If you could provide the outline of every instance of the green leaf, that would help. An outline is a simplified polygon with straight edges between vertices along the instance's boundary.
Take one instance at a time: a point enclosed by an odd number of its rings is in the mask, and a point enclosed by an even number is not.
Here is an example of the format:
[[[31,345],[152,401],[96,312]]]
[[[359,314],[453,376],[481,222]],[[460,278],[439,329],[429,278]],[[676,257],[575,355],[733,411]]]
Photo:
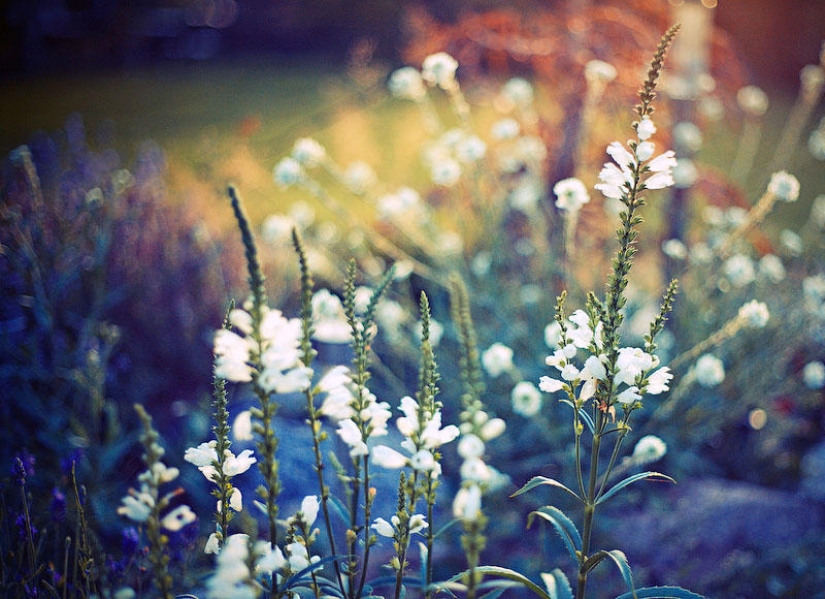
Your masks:
[[[605,501],[630,484],[637,481],[647,479],[654,478],[676,483],[674,479],[666,475],[657,472],[647,471],[649,472],[638,473],[623,480],[617,484],[597,499],[595,504],[597,505]]]
[[[567,549],[574,561],[578,561],[578,554],[581,550],[582,540],[581,536],[574,523],[560,510],[552,506],[544,506],[538,510],[531,512],[528,516],[527,528],[530,527],[535,516],[537,516],[551,523],[554,527],[562,539]]]
[[[679,587],[673,587],[668,586],[664,587],[648,587],[636,590],[635,594],[631,592],[620,595],[615,599],[705,599],[705,597],[686,590]]]
[[[511,498],[527,492],[537,487],[538,486],[547,485],[559,488],[567,492],[581,502],[583,502],[579,495],[560,482],[553,479],[541,476],[536,476],[531,479],[520,489],[511,495]]]
[[[517,582],[521,584],[528,589],[531,590],[543,599],[552,599],[543,589],[531,580],[519,572],[506,568],[495,566],[483,566],[475,568],[475,572],[496,576]]]
[[[604,558],[609,558],[615,563],[621,574],[627,586],[630,590],[629,597],[637,597],[633,580],[631,570],[625,554],[619,550],[606,551],[601,550],[587,561],[595,560],[590,569],[591,569]]]
[[[560,569],[556,568],[551,573],[542,573],[541,576],[548,590],[551,599],[573,599],[573,593],[569,582],[566,576]]]

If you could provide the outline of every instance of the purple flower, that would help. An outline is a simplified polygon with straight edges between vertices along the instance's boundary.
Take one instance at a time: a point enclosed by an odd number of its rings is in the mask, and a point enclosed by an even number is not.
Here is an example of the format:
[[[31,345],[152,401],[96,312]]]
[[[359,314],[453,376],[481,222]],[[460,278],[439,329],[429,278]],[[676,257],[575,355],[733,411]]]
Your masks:
[[[124,555],[129,556],[133,555],[137,551],[140,546],[140,536],[136,528],[130,526],[122,530],[122,536],[121,545]]]

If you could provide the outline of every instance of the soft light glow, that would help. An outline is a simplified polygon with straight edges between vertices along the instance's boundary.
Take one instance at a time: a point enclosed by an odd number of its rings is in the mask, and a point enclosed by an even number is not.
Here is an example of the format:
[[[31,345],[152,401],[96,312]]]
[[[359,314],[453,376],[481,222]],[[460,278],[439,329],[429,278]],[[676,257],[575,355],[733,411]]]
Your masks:
[[[760,430],[766,425],[767,421],[767,413],[761,408],[751,410],[748,417],[749,425],[755,430]]]

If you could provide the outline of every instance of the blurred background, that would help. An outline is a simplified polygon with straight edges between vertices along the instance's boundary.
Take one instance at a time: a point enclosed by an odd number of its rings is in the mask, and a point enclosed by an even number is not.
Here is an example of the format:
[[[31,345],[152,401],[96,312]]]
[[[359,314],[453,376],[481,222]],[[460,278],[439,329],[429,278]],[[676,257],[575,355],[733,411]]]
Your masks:
[[[582,213],[584,261],[563,265],[562,216],[553,204],[552,183],[579,172],[591,188],[608,142],[626,137],[634,96],[660,35],[691,6],[703,15],[682,33],[665,72],[696,67],[705,77],[689,99],[670,89],[661,105],[663,123],[693,118],[703,137],[695,184],[651,208],[642,246],[649,258],[636,273],[643,281],[634,308],[644,317],[675,264],[657,250],[673,234],[689,245],[723,233],[763,192],[784,132],[800,101],[800,70],[819,61],[825,30],[825,0],[429,0],[4,0],[0,6],[0,170],[0,417],[2,472],[15,454],[37,459],[38,508],[48,515],[57,490],[67,491],[67,464],[76,459],[105,554],[115,557],[124,522],[113,510],[141,468],[132,403],[146,403],[167,441],[169,462],[181,468],[191,504],[203,515],[212,508],[200,476],[180,460],[183,450],[208,438],[212,332],[221,322],[228,299],[246,296],[243,258],[224,189],[235,181],[256,227],[286,213],[307,225],[319,287],[340,285],[344,260],[355,253],[366,285],[391,257],[371,258],[361,237],[339,234],[349,221],[298,189],[279,190],[271,169],[301,136],[315,137],[341,165],[366,160],[386,185],[418,187],[438,226],[467,225],[457,263],[471,283],[481,349],[499,340],[514,347],[524,380],[538,381],[548,347],[536,333],[552,320],[552,300],[537,301],[537,283],[552,297],[572,273],[581,290],[600,283],[612,245],[611,226],[592,205]],[[724,273],[690,270],[671,325],[684,350],[721,327],[743,302],[758,296],[778,315],[766,331],[733,342],[719,353],[729,371],[717,388],[695,387],[682,395],[693,410],[682,420],[643,416],[638,433],[659,433],[672,448],[660,470],[679,478],[678,488],[631,493],[606,514],[605,537],[626,546],[638,576],[647,584],[677,583],[719,597],[820,596],[825,583],[820,557],[825,549],[825,413],[822,387],[801,382],[804,366],[825,359],[825,286],[823,142],[809,151],[808,140],[825,114],[818,95],[781,163],[802,182],[799,202],[780,206],[748,247],[750,260],[777,254],[789,274],[740,284]],[[503,218],[484,220],[461,192],[433,185],[418,158],[426,137],[415,109],[385,91],[390,72],[442,50],[453,54],[479,129],[494,123],[499,85],[517,75],[535,83],[537,116],[532,124],[547,150],[539,172],[537,212],[529,215],[503,200]],[[519,484],[536,473],[563,478],[570,454],[561,417],[522,419],[510,404],[511,378],[492,380],[486,399],[519,432],[496,445],[497,465]],[[431,293],[435,319],[448,323],[449,301],[443,289],[416,274],[390,291],[399,308],[384,329],[406,335],[376,341],[386,357],[372,381],[379,395],[397,399],[416,385],[415,298],[422,287]],[[523,543],[524,516],[534,497],[513,507],[505,493],[491,500],[497,513],[511,514],[491,527],[491,547],[505,546],[516,566],[536,570],[536,553],[550,561],[560,554],[553,534],[536,533],[536,546]],[[263,244],[272,302],[291,315],[297,312],[297,269],[284,245]],[[594,58],[613,63],[619,70],[595,117],[584,125],[584,77],[572,77]],[[398,229],[357,195],[338,189],[362,230],[404,243]],[[309,470],[297,442],[282,447],[286,502],[299,500]],[[176,536],[176,566],[199,559],[204,530]],[[455,378],[455,335],[448,330],[438,358],[446,379]],[[286,408],[281,425],[287,438],[304,439],[303,415]],[[680,194],[690,196],[687,225],[673,232],[668,221]],[[768,93],[764,112],[740,100],[736,92],[753,84]],[[494,265],[484,277],[469,268],[470,258],[485,251]],[[656,142],[671,147],[672,134],[662,126]],[[445,559],[445,567],[462,567],[455,552]],[[40,523],[54,535],[69,524]],[[450,114],[447,102],[437,99],[439,114]],[[238,407],[250,400],[238,389]]]

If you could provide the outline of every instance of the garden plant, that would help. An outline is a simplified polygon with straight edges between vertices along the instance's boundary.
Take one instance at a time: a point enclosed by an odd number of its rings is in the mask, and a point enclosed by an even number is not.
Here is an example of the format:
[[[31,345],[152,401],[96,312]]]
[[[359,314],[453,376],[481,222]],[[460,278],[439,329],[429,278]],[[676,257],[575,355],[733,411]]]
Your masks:
[[[0,588],[10,597],[339,597],[527,597],[583,599],[588,596],[686,598],[702,596],[669,581],[639,584],[613,524],[654,490],[672,486],[693,470],[689,462],[672,459],[676,472],[656,472],[647,466],[704,442],[740,415],[757,430],[768,412],[753,399],[728,407],[715,391],[723,382],[741,390],[750,377],[771,388],[770,373],[729,372],[722,358],[754,346],[754,359],[768,360],[773,312],[771,285],[793,276],[803,291],[795,317],[782,326],[796,334],[793,363],[809,392],[825,387],[822,337],[825,276],[816,258],[825,224],[825,202],[820,195],[802,232],[782,231],[785,261],[769,249],[758,228],[775,206],[799,197],[799,181],[778,161],[753,209],[708,205],[698,231],[671,226],[657,205],[698,180],[692,157],[702,144],[698,126],[682,120],[672,128],[672,151],[657,139],[667,119],[655,112],[667,54],[680,30],[675,24],[662,37],[623,130],[630,140],[611,142],[597,176],[583,172],[589,158],[574,150],[579,168],[551,181],[533,85],[521,77],[507,80],[496,100],[508,114],[493,121],[486,139],[456,75],[459,63],[442,51],[392,73],[387,84],[394,98],[413,102],[429,137],[423,151],[424,171],[436,190],[426,199],[406,185],[391,191],[364,162],[341,167],[316,140],[302,137],[272,171],[276,185],[303,194],[340,223],[317,222],[308,202],[266,219],[257,233],[234,185],[227,194],[241,240],[213,240],[195,226],[165,238],[162,224],[177,221],[155,206],[151,157],[134,177],[109,157],[75,151],[75,176],[107,183],[67,197],[68,181],[44,191],[36,165],[46,151],[22,147],[13,154],[4,179],[3,218],[4,351],[11,365],[3,377],[37,404],[3,409],[28,427],[52,426],[29,444],[22,429],[4,443],[13,473],[4,490]],[[192,326],[199,307],[222,326],[208,333],[212,349],[211,400],[181,410],[187,422],[164,430],[153,418],[178,375],[185,384],[196,366],[182,366],[145,401],[134,397],[134,415],[123,413],[128,384],[119,403],[111,400],[118,359],[150,360],[118,349],[125,334],[111,322],[137,311],[174,363],[206,332]],[[169,299],[151,285],[144,300],[174,307],[178,336],[129,294],[129,286],[151,269],[184,273],[210,294]],[[598,126],[597,108],[616,72],[606,61],[588,62],[582,135]],[[825,66],[813,66],[798,108],[804,125],[821,92]],[[75,237],[87,243],[46,263],[39,244]],[[134,475],[125,494],[105,498],[105,477],[121,467]],[[643,243],[648,209],[669,229],[660,244]],[[241,245],[248,286],[244,296],[223,304],[223,290],[236,288],[241,259]],[[59,211],[69,206],[80,216],[71,232],[60,231]],[[57,480],[38,483],[35,455],[50,454],[45,467]],[[69,429],[77,450],[63,457],[58,436]],[[144,244],[134,223],[161,222]],[[30,313],[43,332],[23,345]],[[40,414],[64,400],[71,406],[50,421]],[[117,246],[122,239],[148,259],[142,264]],[[596,213],[589,188],[605,199]],[[739,173],[752,158],[736,155]],[[286,271],[264,276],[272,262]],[[798,146],[801,127],[785,143]],[[52,193],[70,203],[49,204]],[[121,553],[102,549],[120,542]],[[128,383],[141,385],[140,371]]]

